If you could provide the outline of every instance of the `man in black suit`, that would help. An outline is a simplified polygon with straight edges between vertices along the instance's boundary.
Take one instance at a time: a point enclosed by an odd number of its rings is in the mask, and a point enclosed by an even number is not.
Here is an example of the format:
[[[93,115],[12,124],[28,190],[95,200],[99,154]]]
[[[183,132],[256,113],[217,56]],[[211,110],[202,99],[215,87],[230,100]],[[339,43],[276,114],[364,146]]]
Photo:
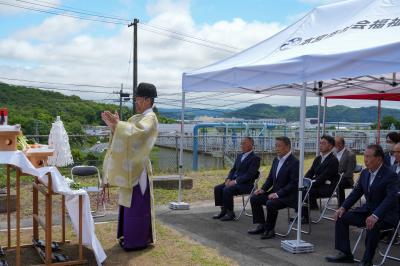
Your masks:
[[[314,180],[312,187],[309,194],[310,200],[311,209],[318,209],[317,198],[326,197],[330,197],[334,190],[339,178],[338,170],[339,164],[338,160],[333,153],[333,148],[335,145],[335,141],[333,137],[328,135],[323,135],[320,140],[319,146],[320,150],[320,155],[314,159],[313,163],[311,167],[307,172],[305,176],[307,178]],[[305,223],[309,222],[309,214],[307,208],[303,207],[303,213],[302,222]]]
[[[379,239],[380,230],[394,226],[398,220],[397,191],[398,193],[398,179],[395,173],[388,167],[383,164],[384,154],[382,147],[374,144],[368,146],[364,153],[364,161],[366,168],[361,173],[358,183],[341,207],[337,210],[334,217],[336,221],[335,230],[335,248],[340,252],[335,256],[326,257],[326,261],[338,263],[352,263],[354,259],[350,249],[349,230],[349,225],[354,225],[360,227],[366,227],[366,238],[365,242],[366,248],[360,265],[371,265]],[[366,204],[353,210],[349,209],[364,195],[366,199]]]
[[[221,212],[213,216],[214,219],[219,219],[222,221],[229,221],[234,219],[235,215],[233,211],[234,204],[233,203],[233,197],[236,195],[245,194],[249,194],[253,187],[255,179],[258,177],[258,170],[260,166],[260,158],[253,152],[254,140],[250,137],[245,137],[241,143],[242,153],[236,159],[234,165],[224,183],[214,187],[215,206],[221,206]]]
[[[400,135],[396,132],[389,132],[386,136],[386,148],[384,160],[384,164],[389,167],[395,164],[396,160],[394,155],[393,153],[393,149],[396,144],[400,142]]]
[[[354,174],[354,170],[356,166],[356,155],[345,147],[345,139],[341,136],[336,136],[335,139],[336,156],[339,162],[339,174],[343,174],[342,180],[339,186],[338,201],[339,208],[345,200],[345,188],[352,188],[354,184],[353,176]]]
[[[299,169],[299,161],[291,152],[291,143],[289,138],[285,137],[277,137],[275,143],[275,149],[277,153],[277,157],[274,158],[269,175],[266,180],[261,189],[258,189],[250,199],[253,216],[253,223],[258,224],[257,227],[248,231],[249,234],[262,234],[261,239],[266,239],[273,238],[275,234],[274,230],[279,210],[288,206],[295,208],[297,203],[297,193]],[[263,205],[266,205],[267,211],[267,219],[265,220],[263,209]]]

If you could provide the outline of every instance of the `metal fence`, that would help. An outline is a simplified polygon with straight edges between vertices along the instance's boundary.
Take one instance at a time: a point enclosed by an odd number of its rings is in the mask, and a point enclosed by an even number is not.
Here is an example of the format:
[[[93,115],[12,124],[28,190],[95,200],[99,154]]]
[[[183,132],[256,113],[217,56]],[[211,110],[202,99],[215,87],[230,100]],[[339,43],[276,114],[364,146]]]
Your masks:
[[[219,134],[207,134],[203,133],[196,136],[188,134],[183,137],[183,147],[185,151],[183,161],[184,170],[188,171],[193,169],[196,161],[197,167],[194,169],[218,169],[231,167],[237,154],[241,152],[240,142],[246,136],[237,134],[223,135],[223,133]],[[108,136],[70,135],[70,143],[74,158],[75,165],[87,164],[101,167],[104,156],[104,150],[107,146]],[[151,158],[155,174],[166,173],[178,173],[179,161],[180,135],[170,134],[160,134],[157,140],[155,149],[153,150]],[[290,138],[292,142],[292,149],[296,154],[299,149],[299,132],[296,130],[272,130],[263,131],[263,135],[253,136],[255,143],[255,152],[263,159],[263,163],[269,163],[274,155],[275,138],[279,136],[286,136]],[[357,153],[361,153],[367,145],[376,142],[376,131],[356,130],[327,130],[326,133],[332,136],[343,136],[347,144],[345,145]],[[305,151],[310,154],[315,154],[318,147],[317,133],[316,130],[307,130],[305,134]],[[27,136],[28,139],[44,144],[48,142],[48,135],[40,135],[38,136]],[[381,131],[381,144],[385,147],[385,136],[390,131]]]

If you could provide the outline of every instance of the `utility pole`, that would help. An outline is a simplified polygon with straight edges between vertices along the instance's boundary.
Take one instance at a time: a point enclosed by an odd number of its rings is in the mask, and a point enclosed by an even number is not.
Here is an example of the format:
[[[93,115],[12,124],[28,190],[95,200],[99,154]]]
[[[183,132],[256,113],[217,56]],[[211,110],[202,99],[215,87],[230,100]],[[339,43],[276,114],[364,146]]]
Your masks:
[[[120,95],[119,104],[120,102],[119,111],[119,116],[121,120],[123,120],[122,113],[122,97],[123,89],[123,85],[121,82],[121,87],[119,95]]]
[[[133,26],[133,86],[132,97],[132,101],[133,115],[135,112],[135,99],[138,80],[137,77],[137,26],[139,22],[139,19],[135,18],[132,23],[127,26],[129,27]]]
[[[115,94],[119,94],[119,114],[120,120],[123,120],[122,107],[122,102],[125,101],[129,100],[130,94],[128,93],[124,93],[123,90],[123,84],[121,84],[121,88],[119,92],[112,92]]]

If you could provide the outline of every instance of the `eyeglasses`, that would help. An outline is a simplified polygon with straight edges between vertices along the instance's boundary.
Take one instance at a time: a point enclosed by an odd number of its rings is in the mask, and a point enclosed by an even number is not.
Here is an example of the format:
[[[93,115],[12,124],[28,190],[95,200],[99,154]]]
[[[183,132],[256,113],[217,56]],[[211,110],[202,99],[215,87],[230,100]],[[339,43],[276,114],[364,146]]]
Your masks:
[[[398,151],[394,150],[391,152],[396,153],[400,153],[400,150],[396,150]]]

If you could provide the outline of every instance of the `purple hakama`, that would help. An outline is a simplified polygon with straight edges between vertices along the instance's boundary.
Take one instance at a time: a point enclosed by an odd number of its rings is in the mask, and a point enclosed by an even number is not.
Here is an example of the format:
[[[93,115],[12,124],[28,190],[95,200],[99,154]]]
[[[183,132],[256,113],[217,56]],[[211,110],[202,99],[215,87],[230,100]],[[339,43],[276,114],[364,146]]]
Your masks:
[[[123,236],[123,242],[122,247],[127,250],[143,249],[153,242],[152,232],[151,213],[150,188],[147,180],[147,187],[143,196],[139,184],[134,187],[131,202],[131,208],[120,206],[119,212],[118,227],[117,238],[119,239]]]

